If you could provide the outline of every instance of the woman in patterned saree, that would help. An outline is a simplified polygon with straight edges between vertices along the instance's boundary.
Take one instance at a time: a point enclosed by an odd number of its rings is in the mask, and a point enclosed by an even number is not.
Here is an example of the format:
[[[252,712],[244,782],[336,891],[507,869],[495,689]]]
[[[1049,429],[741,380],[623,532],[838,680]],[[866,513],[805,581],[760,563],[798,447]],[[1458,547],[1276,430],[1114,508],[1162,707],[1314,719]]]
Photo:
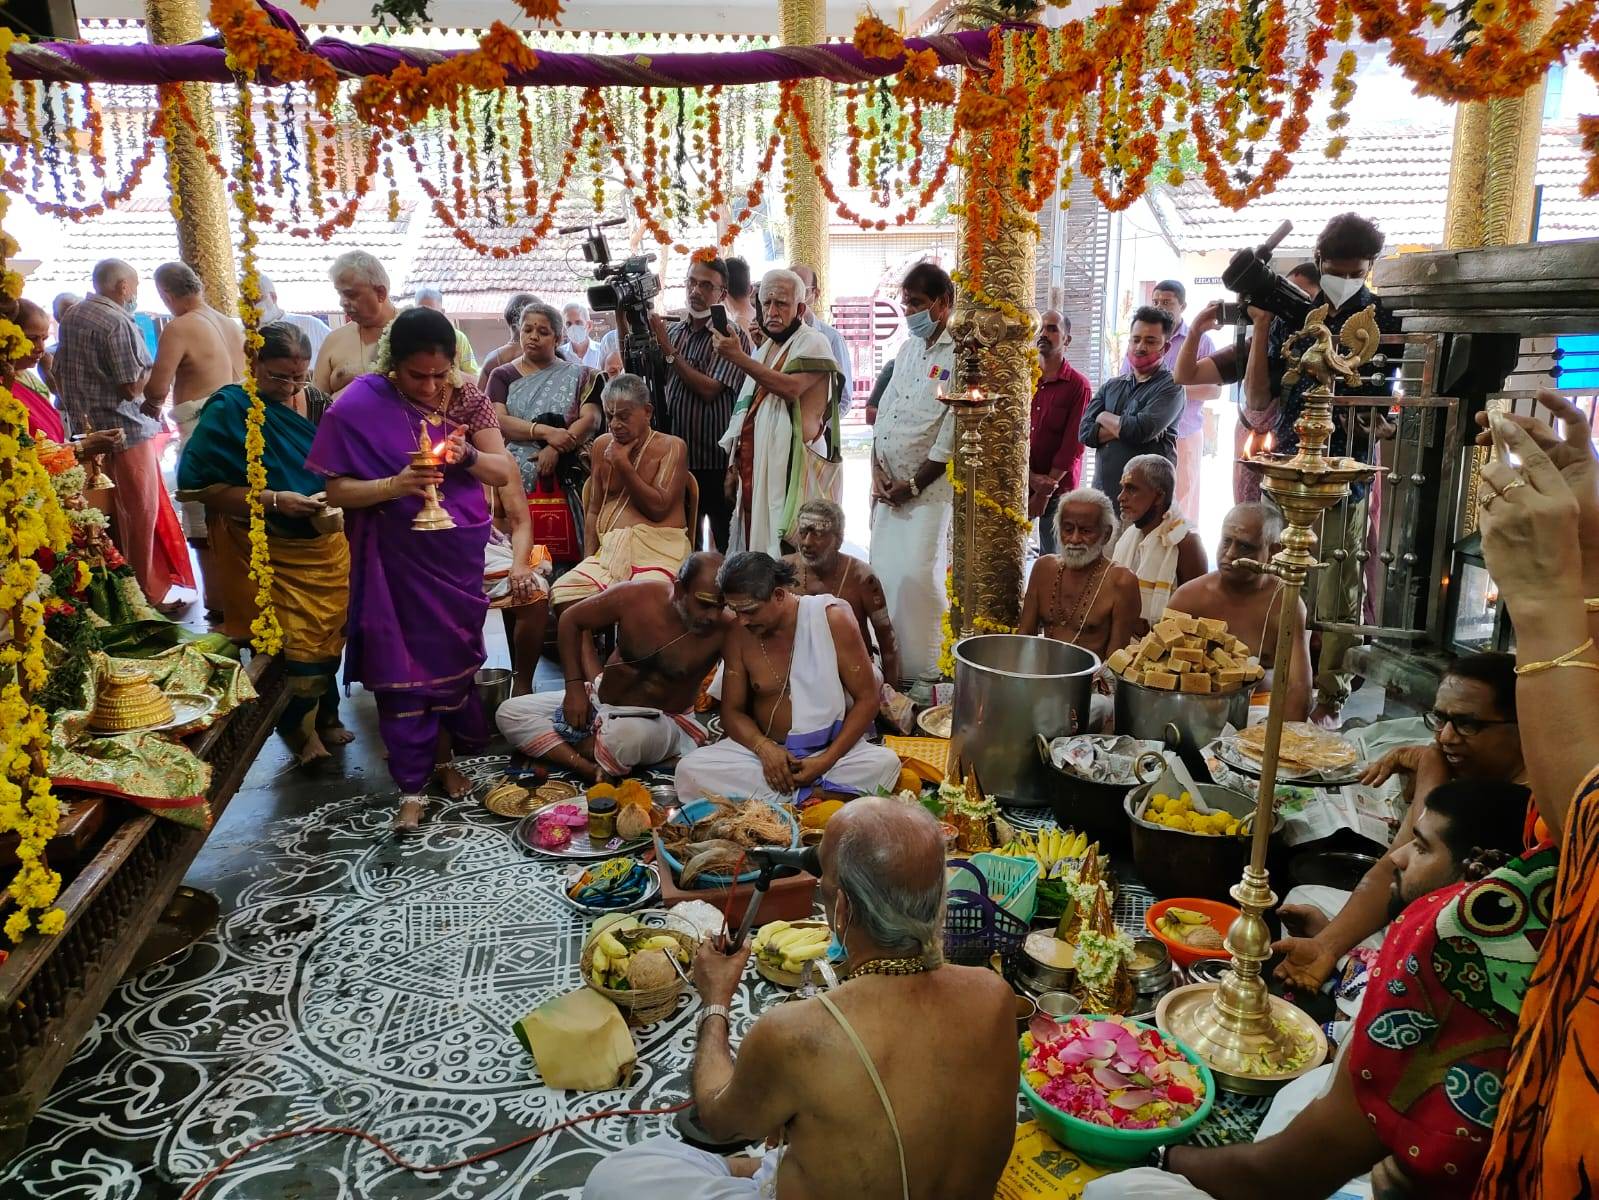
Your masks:
[[[283,648],[291,696],[276,727],[304,766],[329,757],[329,746],[347,744],[353,737],[339,722],[336,676],[345,638],[350,565],[347,538],[327,517],[321,478],[304,465],[329,398],[309,383],[311,354],[309,337],[296,325],[280,321],[264,326],[252,376],[265,405],[263,462],[267,478],[262,500],[273,579],[272,598],[284,636]],[[251,578],[245,443],[250,400],[241,384],[228,384],[208,398],[178,462],[178,498],[205,504],[217,587],[223,602],[224,632],[237,643],[248,641],[257,614],[255,581]]]
[[[423,789],[436,770],[451,795],[464,795],[471,785],[449,762],[455,750],[481,748],[490,738],[473,682],[485,658],[483,564],[491,524],[484,488],[505,486],[514,477],[493,411],[483,394],[456,371],[456,332],[446,316],[417,307],[395,317],[379,350],[380,373],[361,376],[348,386],[324,416],[305,464],[327,479],[328,504],[344,509],[352,561],[346,677],[374,691],[391,775],[402,793],[394,827],[399,833],[415,833],[424,810]],[[419,531],[411,527],[430,485],[454,523],[452,529]],[[439,468],[413,467],[409,457],[424,440],[438,448]]]
[[[1599,717],[1599,467],[1588,417],[1577,404],[1551,391],[1539,391],[1538,402],[1561,423],[1561,434],[1533,416],[1497,416],[1478,442],[1497,451],[1484,467],[1481,527],[1484,555],[1516,628],[1518,711],[1545,714],[1520,726],[1524,758],[1539,811],[1538,836],[1557,846],[1559,860],[1547,931],[1531,974],[1504,1082],[1488,1158],[1475,1194],[1480,1200],[1565,1200],[1594,1195],[1599,1179],[1599,1142],[1591,1123],[1599,1104]]]
[[[556,558],[562,568],[582,558],[582,487],[589,473],[587,446],[604,426],[600,395],[604,380],[600,374],[584,366],[561,359],[556,351],[563,329],[561,314],[552,306],[536,302],[523,309],[520,330],[523,356],[492,371],[488,391],[512,458],[519,469],[524,490],[531,496],[540,480],[556,482],[567,503],[575,536],[574,553]]]

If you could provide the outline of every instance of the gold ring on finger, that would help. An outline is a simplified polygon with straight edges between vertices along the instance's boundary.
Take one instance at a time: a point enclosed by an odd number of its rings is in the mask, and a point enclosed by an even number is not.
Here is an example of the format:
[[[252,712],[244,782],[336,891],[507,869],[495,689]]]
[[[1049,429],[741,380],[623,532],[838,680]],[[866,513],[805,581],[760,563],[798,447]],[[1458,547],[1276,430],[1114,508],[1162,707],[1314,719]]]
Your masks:
[[[1496,494],[1502,496],[1519,487],[1524,487],[1528,486],[1526,480],[1521,478],[1516,478],[1502,489]]]

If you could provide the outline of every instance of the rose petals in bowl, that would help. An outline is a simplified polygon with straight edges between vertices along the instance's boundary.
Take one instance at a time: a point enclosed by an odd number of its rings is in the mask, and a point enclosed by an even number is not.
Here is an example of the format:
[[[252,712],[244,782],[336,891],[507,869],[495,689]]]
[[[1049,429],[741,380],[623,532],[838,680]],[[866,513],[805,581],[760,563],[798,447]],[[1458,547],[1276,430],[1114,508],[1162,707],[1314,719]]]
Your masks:
[[[1051,1028],[1038,1021],[1022,1039],[1022,1089],[1043,1127],[1055,1138],[1092,1161],[1117,1164],[1142,1161],[1155,1146],[1186,1140],[1207,1116],[1213,1104],[1215,1085],[1210,1071],[1185,1046],[1148,1025],[1118,1017],[1075,1016]]]

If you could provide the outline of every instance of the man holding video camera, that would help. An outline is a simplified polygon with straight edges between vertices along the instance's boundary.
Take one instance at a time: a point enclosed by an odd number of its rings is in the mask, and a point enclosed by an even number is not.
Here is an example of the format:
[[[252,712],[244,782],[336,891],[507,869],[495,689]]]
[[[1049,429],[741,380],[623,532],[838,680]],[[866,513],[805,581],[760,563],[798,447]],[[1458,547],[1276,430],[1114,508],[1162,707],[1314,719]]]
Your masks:
[[[656,339],[664,349],[667,368],[664,401],[670,428],[687,443],[688,467],[698,485],[698,512],[689,538],[697,550],[700,544],[700,523],[708,516],[714,549],[726,553],[733,503],[723,487],[729,456],[718,444],[730,421],[737,396],[744,386],[745,372],[715,350],[714,335],[734,331],[744,354],[752,352],[747,333],[730,321],[726,308],[728,267],[720,257],[700,257],[690,263],[685,285],[686,313],[669,325],[659,314],[651,314],[650,325]]]
[[[1383,233],[1370,221],[1351,211],[1332,218],[1317,237],[1315,252],[1322,301],[1331,309],[1325,323],[1335,338],[1349,317],[1371,306],[1382,334],[1400,333],[1400,321],[1364,283],[1384,245]],[[1283,349],[1288,338],[1302,327],[1302,320],[1275,315],[1262,334],[1261,310],[1258,305],[1249,312],[1256,328],[1243,377],[1247,420],[1257,430],[1271,432],[1274,452],[1292,454],[1299,444],[1295,425],[1303,406],[1303,394],[1310,381],[1302,379],[1286,389],[1282,381],[1287,365]],[[1359,622],[1362,560],[1357,552],[1365,544],[1370,506],[1369,485],[1353,485],[1348,503],[1331,508],[1323,518],[1317,553],[1324,566],[1315,574],[1315,614],[1323,622]],[[1328,727],[1336,727],[1351,689],[1352,674],[1343,667],[1347,651],[1360,640],[1354,635],[1324,631],[1315,681],[1316,699],[1310,720]],[[1345,413],[1335,411],[1335,429],[1328,452],[1334,455],[1352,454],[1361,445],[1372,448],[1372,438],[1350,438]],[[1339,395],[1390,396],[1392,383],[1385,378],[1353,388],[1339,387]],[[1195,318],[1196,333],[1216,320],[1215,304]],[[1371,420],[1383,421],[1382,414],[1371,409]],[[1247,303],[1253,296],[1240,293]]]

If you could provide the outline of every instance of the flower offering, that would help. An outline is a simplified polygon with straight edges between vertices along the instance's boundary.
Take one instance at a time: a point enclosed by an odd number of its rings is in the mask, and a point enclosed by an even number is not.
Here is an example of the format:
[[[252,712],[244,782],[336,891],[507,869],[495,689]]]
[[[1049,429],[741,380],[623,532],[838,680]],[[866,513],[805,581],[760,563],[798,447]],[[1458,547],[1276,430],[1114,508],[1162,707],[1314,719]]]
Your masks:
[[[1074,1118],[1120,1130],[1160,1129],[1176,1126],[1196,1112],[1205,1098],[1205,1087],[1198,1070],[1173,1043],[1156,1031],[1114,1018],[1075,1017],[1064,1023],[1042,1022],[1024,1038],[1024,1047],[1029,1051],[1024,1070],[1028,1082],[1042,1099]]]

